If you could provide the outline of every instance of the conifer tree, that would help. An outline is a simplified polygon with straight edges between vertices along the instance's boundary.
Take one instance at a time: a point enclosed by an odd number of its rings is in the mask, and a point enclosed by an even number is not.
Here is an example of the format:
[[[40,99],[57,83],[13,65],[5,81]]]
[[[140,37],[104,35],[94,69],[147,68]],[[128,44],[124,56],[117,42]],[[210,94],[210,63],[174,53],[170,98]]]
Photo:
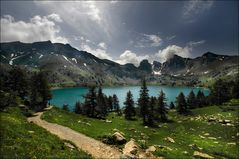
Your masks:
[[[148,120],[149,110],[148,112],[149,104],[149,97],[148,90],[146,85],[146,81],[144,78],[142,81],[142,84],[140,92],[140,96],[138,100],[138,104],[140,109],[140,114],[143,118],[143,124],[147,124]]]
[[[82,114],[82,107],[80,102],[78,100],[75,104],[75,107],[74,112],[78,114]]]
[[[113,109],[113,97],[111,96],[109,96],[107,101],[108,103],[108,107],[109,111],[112,111]]]
[[[29,87],[27,79],[27,75],[25,71],[20,68],[14,67],[9,73],[9,78],[6,82],[8,86],[11,91],[15,92],[15,94],[23,99],[25,99],[28,94]]]
[[[223,103],[224,102],[225,102],[230,99],[230,91],[228,85],[229,87],[229,84],[221,79],[220,79],[216,81],[213,85],[211,89],[211,95],[213,100],[212,102],[219,105]]]
[[[118,97],[115,95],[117,94],[113,94],[113,109],[118,113],[116,114],[120,115],[120,110]]]
[[[133,118],[136,114],[135,108],[134,107],[134,103],[133,96],[130,90],[127,94],[126,99],[124,103],[125,107],[125,112],[124,110],[125,115],[125,119],[130,120],[134,119]]]
[[[98,113],[100,117],[104,118],[107,114],[107,106],[103,92],[102,93],[102,89],[100,86],[98,90],[97,101]]]
[[[68,104],[64,104],[62,108],[63,110],[68,111],[69,111],[69,107]]]
[[[176,107],[178,113],[181,114],[186,114],[188,112],[187,107],[187,105],[184,94],[181,92],[180,93],[176,99],[177,106]]]
[[[198,107],[201,107],[205,105],[206,104],[206,100],[205,96],[203,92],[199,90],[197,94],[197,97],[196,98]]]
[[[196,98],[194,93],[192,89],[187,98],[187,100],[188,108],[191,109],[192,109],[196,108],[197,102],[196,103]]]
[[[158,108],[159,120],[163,122],[167,120],[166,113],[167,113],[166,108],[166,101],[165,103],[166,99],[165,94],[161,89],[158,99]]]
[[[155,108],[156,110],[156,105],[157,101],[156,97],[152,97],[154,96],[150,97],[149,108],[148,123],[150,125],[154,125],[154,121],[156,113]]]
[[[175,106],[173,102],[170,102],[170,109],[175,109]]]
[[[97,107],[96,96],[95,87],[93,86],[91,87],[90,87],[89,91],[85,97],[83,98],[85,98],[84,107],[85,114],[90,117],[96,117],[96,105]]]

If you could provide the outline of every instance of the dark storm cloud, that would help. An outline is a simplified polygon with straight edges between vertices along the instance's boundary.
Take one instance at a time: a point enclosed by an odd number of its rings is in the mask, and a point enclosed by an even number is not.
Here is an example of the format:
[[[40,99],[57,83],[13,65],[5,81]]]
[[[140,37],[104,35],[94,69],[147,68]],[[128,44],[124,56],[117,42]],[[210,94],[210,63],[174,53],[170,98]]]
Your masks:
[[[151,61],[153,60],[164,61],[166,57],[171,56],[172,52],[181,56],[192,57],[198,56],[207,51],[223,54],[238,54],[238,1],[202,1],[196,0],[194,1],[112,1],[85,1],[87,2],[79,1],[72,2],[62,1],[1,1],[1,41],[9,41],[18,40],[26,42],[30,42],[49,39],[55,42],[67,42],[81,50],[85,50],[90,52],[101,58],[106,58],[114,60],[121,63],[132,62],[136,65],[142,58],[147,58]]]

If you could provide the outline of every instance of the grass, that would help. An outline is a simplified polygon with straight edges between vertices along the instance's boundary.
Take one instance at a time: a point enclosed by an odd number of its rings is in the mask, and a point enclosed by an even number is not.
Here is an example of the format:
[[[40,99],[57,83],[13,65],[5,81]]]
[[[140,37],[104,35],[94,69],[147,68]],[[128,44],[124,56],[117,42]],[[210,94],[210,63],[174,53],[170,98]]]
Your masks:
[[[217,122],[208,122],[206,118],[213,117],[221,119],[228,119],[235,123],[238,116],[239,104],[239,100],[234,100],[223,106],[213,106],[195,109],[192,116],[183,116],[179,115],[174,111],[169,111],[168,116],[173,122],[167,123],[159,123],[160,128],[145,128],[142,124],[141,118],[134,121],[128,121],[123,118],[123,116],[119,117],[114,113],[109,114],[108,119],[112,121],[112,123],[107,123],[102,120],[94,119],[90,118],[70,112],[67,112],[58,108],[54,108],[43,114],[43,119],[53,123],[57,123],[71,128],[77,131],[99,140],[101,140],[103,135],[108,135],[113,133],[113,129],[117,129],[125,134],[126,139],[134,138],[138,143],[142,143],[144,139],[146,144],[140,145],[145,148],[151,145],[161,145],[169,147],[172,150],[163,149],[155,151],[155,155],[159,156],[163,156],[167,158],[191,158],[195,150],[210,154],[216,158],[237,158],[239,155],[237,145],[232,145],[227,143],[236,143],[236,135],[237,131],[236,127],[223,125]],[[167,137],[170,137],[174,139],[176,143],[171,143],[163,139]],[[191,144],[195,144],[202,150],[195,149],[189,146]],[[221,108],[231,108],[226,110]],[[207,132],[209,135],[205,135]],[[215,139],[209,137],[211,137],[217,138]]]
[[[72,149],[69,148],[64,144],[69,141],[64,141],[60,140],[57,136],[51,134],[44,129],[32,123],[28,123],[25,116],[24,117],[18,107],[10,107],[4,112],[0,112],[1,118],[0,134],[1,134],[0,138],[1,144],[0,150],[1,158],[60,158],[91,158],[89,155],[82,151],[78,151],[76,148]]]

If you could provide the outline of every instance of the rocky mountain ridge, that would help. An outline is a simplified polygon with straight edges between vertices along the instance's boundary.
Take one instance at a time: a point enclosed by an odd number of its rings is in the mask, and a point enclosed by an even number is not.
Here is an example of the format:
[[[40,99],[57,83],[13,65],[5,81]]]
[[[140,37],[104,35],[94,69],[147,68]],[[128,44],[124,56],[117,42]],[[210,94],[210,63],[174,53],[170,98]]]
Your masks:
[[[72,47],[68,44],[55,43],[51,43],[51,41],[45,41],[41,42],[27,43],[15,42],[1,43],[0,56],[1,65],[16,65],[24,67],[30,70],[39,69],[45,70],[47,72],[50,83],[54,86],[78,86],[91,84],[110,85],[138,84],[141,78],[146,77],[151,84],[173,84],[180,85],[180,80],[182,85],[186,83],[186,85],[197,85],[202,77],[212,78],[216,78],[228,75],[233,75],[238,74],[238,66],[239,56],[218,55],[210,52],[208,52],[199,57],[193,59],[189,58],[183,58],[175,54],[173,57],[162,64],[156,60],[152,64],[147,60],[142,60],[139,66],[137,67],[132,64],[121,65],[115,62],[105,59],[100,59],[93,55],[85,51],[80,51]]]

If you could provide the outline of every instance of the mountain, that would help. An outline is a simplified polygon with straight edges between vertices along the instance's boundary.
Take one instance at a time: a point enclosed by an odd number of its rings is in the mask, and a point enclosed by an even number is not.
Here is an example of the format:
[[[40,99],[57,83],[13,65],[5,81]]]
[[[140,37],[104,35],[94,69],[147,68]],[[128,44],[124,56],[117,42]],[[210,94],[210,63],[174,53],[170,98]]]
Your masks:
[[[238,61],[239,57],[237,56],[218,55],[210,52],[208,52],[199,57],[193,59],[189,58],[183,58],[177,55],[175,55],[162,64],[156,61],[154,61],[151,65],[148,60],[142,60],[137,68],[134,64],[121,65],[115,62],[105,59],[100,59],[85,51],[80,51],[72,47],[68,44],[54,43],[50,41],[44,41],[40,42],[29,43],[15,42],[1,43],[0,55],[1,65],[15,65],[24,67],[32,71],[39,69],[46,71],[49,81],[53,87],[80,86],[95,84],[104,85],[115,85],[134,84],[138,84],[142,77],[146,77],[150,83],[161,84],[194,85],[199,85],[202,81],[206,82],[208,81],[204,79],[217,78],[224,76],[234,75],[238,73]]]

